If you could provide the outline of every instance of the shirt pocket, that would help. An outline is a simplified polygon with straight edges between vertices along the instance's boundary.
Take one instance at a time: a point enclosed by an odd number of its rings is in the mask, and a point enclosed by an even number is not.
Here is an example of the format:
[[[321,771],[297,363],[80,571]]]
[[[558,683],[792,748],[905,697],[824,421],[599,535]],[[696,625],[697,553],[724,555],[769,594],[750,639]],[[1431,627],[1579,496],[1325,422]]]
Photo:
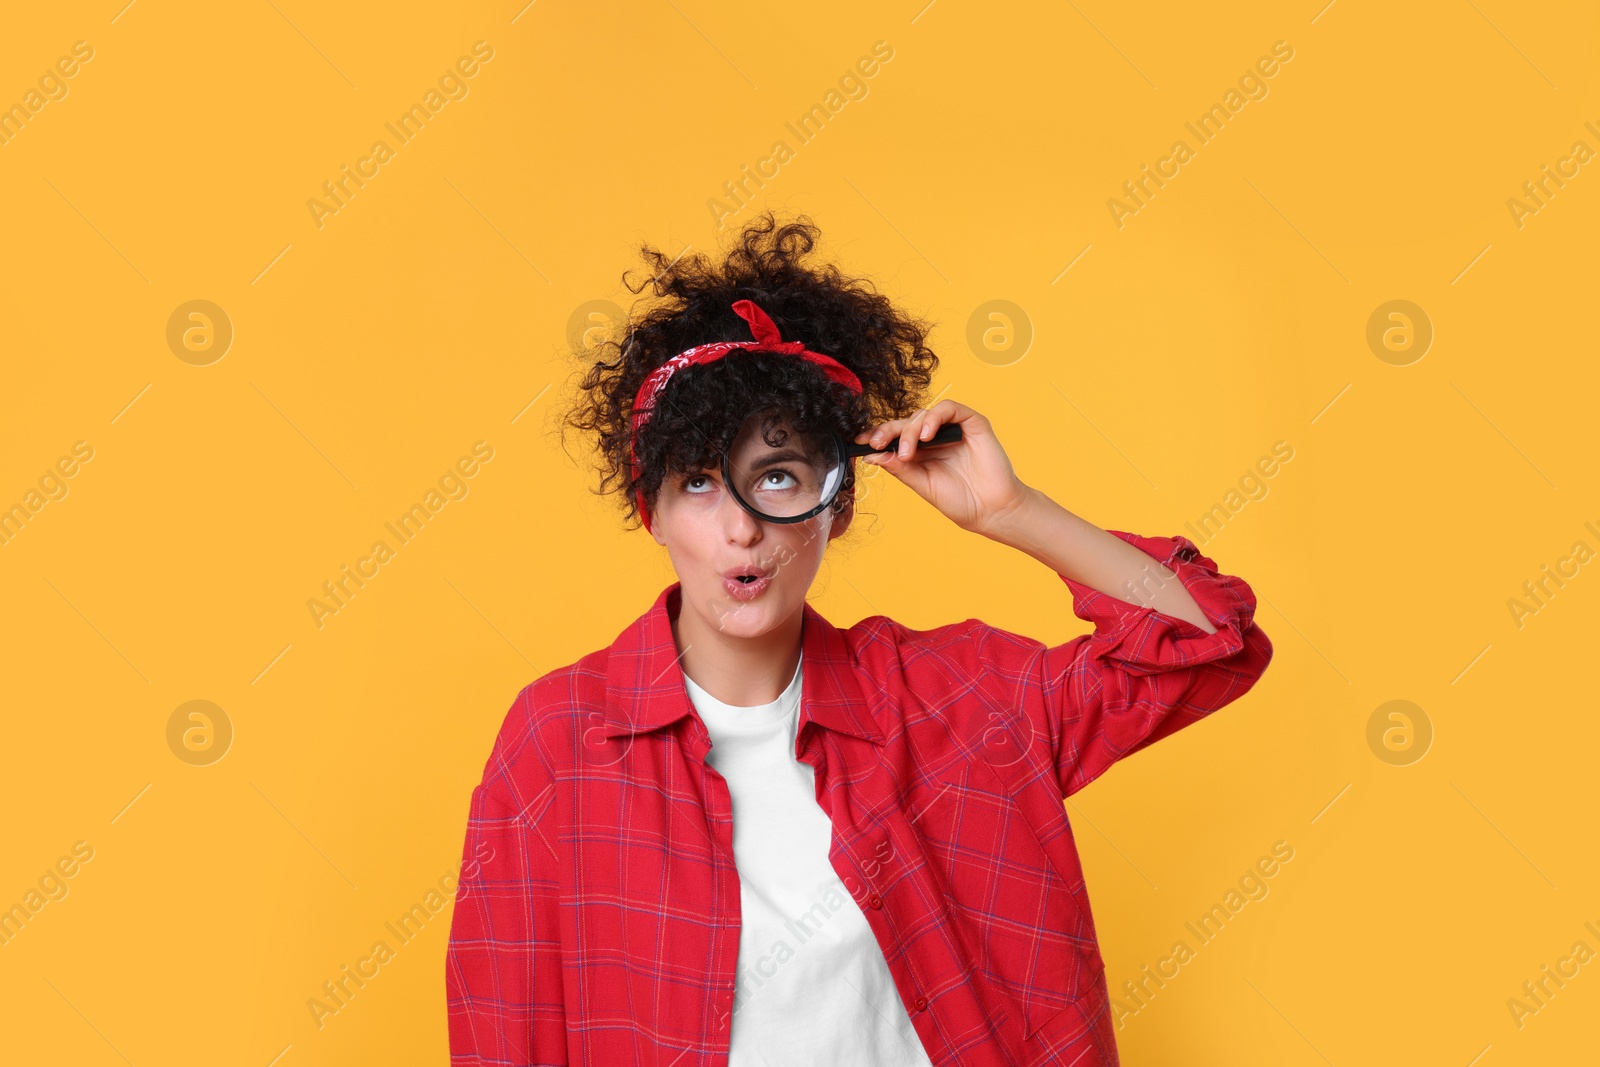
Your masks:
[[[1026,1039],[1032,1036],[1062,1010],[1087,993],[1104,966],[1086,907],[1047,855],[1031,823],[995,772],[970,761],[942,776],[916,824],[936,881],[942,887],[956,938],[984,980],[1019,1011]]]

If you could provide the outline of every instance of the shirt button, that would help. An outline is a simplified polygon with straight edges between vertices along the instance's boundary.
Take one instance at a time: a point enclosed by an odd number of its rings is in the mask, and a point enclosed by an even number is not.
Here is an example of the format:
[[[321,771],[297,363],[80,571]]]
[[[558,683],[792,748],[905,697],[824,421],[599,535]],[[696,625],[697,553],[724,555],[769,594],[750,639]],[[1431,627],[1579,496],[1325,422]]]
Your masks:
[[[881,909],[882,905],[882,900],[880,896],[876,894],[872,894],[869,898],[868,904],[875,909]]]
[[[928,1002],[926,997],[920,995],[915,998],[914,1004],[919,1011],[927,1009]]]

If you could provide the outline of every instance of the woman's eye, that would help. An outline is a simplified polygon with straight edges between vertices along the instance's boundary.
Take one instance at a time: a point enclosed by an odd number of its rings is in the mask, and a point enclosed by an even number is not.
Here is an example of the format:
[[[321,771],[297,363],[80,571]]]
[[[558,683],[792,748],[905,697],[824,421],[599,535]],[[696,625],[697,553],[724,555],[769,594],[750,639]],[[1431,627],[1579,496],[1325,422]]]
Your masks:
[[[691,493],[700,493],[709,491],[712,486],[709,479],[704,475],[693,475],[686,479],[683,484],[684,491]]]
[[[790,472],[780,469],[774,469],[767,472],[760,487],[764,490],[781,490],[795,487],[798,483]]]

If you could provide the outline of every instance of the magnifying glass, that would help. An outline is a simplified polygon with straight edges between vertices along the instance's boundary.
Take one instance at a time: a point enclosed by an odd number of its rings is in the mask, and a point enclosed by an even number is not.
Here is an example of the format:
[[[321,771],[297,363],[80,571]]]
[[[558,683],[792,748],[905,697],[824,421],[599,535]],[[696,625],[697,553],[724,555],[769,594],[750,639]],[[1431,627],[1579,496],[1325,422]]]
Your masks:
[[[774,523],[795,523],[813,517],[831,505],[839,493],[853,484],[853,458],[898,449],[898,438],[882,448],[846,441],[836,430],[794,430],[781,415],[768,411],[747,416],[722,460],[723,480],[737,502],[755,517]],[[964,437],[959,423],[945,423],[929,440],[917,442],[918,449],[956,443]]]

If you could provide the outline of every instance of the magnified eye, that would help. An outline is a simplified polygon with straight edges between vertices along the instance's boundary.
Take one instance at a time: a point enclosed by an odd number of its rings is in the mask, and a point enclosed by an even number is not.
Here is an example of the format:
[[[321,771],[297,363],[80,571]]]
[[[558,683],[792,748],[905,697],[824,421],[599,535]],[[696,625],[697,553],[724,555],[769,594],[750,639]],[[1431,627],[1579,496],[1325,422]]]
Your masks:
[[[781,469],[773,469],[766,472],[758,488],[763,491],[779,491],[794,488],[799,484],[797,479],[789,471]]]
[[[848,469],[838,432],[828,427],[796,427],[788,416],[763,409],[747,416],[722,457],[722,479],[717,488],[719,493],[725,489],[735,502],[758,518],[780,523],[803,521],[827,506],[838,492]]]

